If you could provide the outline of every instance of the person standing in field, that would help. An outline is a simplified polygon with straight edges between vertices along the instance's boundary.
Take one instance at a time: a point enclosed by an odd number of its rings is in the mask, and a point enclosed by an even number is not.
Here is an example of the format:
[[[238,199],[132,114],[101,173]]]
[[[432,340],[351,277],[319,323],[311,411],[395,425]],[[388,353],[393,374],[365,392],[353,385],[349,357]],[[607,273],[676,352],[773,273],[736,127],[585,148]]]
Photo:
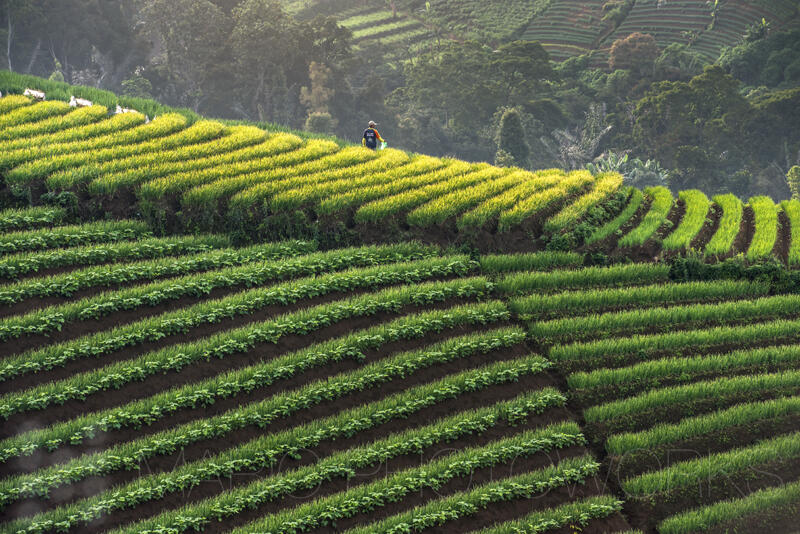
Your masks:
[[[369,121],[368,126],[363,135],[362,141],[362,145],[373,150],[376,150],[378,146],[378,142],[385,143],[384,139],[380,135],[376,128],[377,124],[373,121]]]

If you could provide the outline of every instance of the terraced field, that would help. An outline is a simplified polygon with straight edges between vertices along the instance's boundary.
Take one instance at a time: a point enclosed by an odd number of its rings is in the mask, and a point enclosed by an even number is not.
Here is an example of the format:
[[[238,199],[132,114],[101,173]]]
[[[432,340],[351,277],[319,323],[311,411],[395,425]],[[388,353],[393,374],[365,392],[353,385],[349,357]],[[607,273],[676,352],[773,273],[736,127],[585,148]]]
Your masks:
[[[329,244],[387,243],[416,239],[444,246],[467,245],[485,252],[537,251],[562,238],[570,248],[652,261],[698,250],[713,259],[741,255],[754,262],[774,257],[792,266],[800,262],[800,210],[794,201],[776,205],[768,198],[754,198],[746,205],[729,195],[710,199],[698,191],[683,191],[676,200],[664,187],[638,192],[623,187],[619,174],[592,175],[585,171],[566,172],[555,169],[533,172],[417,155],[391,149],[376,152],[323,139],[303,139],[288,132],[269,133],[253,126],[228,126],[209,120],[190,121],[183,115],[168,112],[149,121],[137,113],[108,116],[102,106],[74,109],[58,101],[36,103],[14,94],[0,99],[0,168],[10,195],[38,202],[45,195],[73,194],[82,217],[142,218],[157,232],[225,232],[246,240],[313,239]]]
[[[531,533],[536,532],[721,532],[734,523],[783,530],[800,504],[797,467],[798,313],[800,298],[764,276],[731,280],[729,271],[712,267],[695,276],[661,263],[584,267],[585,255],[565,252],[466,256],[416,242],[319,250],[314,242],[295,240],[236,247],[223,235],[153,237],[144,223],[126,220],[75,225],[61,208],[0,211],[0,418],[0,532],[346,532],[350,533],[431,532]],[[686,193],[684,220],[695,224],[698,195]],[[753,198],[753,213],[778,211]],[[691,233],[677,230],[676,246]]]

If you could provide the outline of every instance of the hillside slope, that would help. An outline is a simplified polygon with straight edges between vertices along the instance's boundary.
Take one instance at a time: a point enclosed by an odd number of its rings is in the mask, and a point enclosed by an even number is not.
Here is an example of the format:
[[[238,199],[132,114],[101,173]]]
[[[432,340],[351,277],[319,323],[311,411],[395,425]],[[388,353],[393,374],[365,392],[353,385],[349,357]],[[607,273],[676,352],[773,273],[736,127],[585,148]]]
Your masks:
[[[185,116],[169,112],[148,122],[140,113],[110,115],[102,105],[76,109],[56,100],[36,103],[25,97],[10,95],[0,99],[0,168],[9,198],[40,203],[49,198],[73,199],[84,218],[142,216],[156,232],[193,231],[224,231],[244,239],[314,238],[328,245],[395,242],[413,238],[445,246],[466,245],[481,251],[533,251],[545,248],[596,252],[648,261],[699,250],[711,259],[743,254],[751,262],[775,257],[790,265],[800,265],[800,202],[790,201],[777,205],[765,197],[754,197],[746,205],[730,194],[709,199],[699,191],[682,191],[676,199],[664,187],[640,191],[624,187],[620,175],[551,169],[534,172],[412,154],[390,149],[377,152],[324,139],[305,139],[288,132],[269,133],[254,126],[230,126],[202,119],[190,124]]]

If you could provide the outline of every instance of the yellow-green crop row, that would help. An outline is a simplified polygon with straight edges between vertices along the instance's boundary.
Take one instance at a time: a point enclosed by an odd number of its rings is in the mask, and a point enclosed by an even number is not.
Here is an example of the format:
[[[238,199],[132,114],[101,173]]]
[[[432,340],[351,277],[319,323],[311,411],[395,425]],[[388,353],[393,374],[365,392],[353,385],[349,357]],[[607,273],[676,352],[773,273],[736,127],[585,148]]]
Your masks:
[[[644,196],[641,190],[631,187],[631,191],[626,205],[622,212],[612,220],[600,227],[590,236],[584,241],[588,245],[604,240],[612,235],[621,233],[620,229],[626,223],[631,220],[638,210],[644,200]]]
[[[673,205],[674,200],[672,194],[666,187],[649,187],[644,192],[652,201],[650,208],[639,225],[619,240],[619,246],[624,247],[638,246],[643,244],[654,236],[657,230],[664,224]]]
[[[51,117],[56,116],[65,115],[72,109],[68,104],[58,101],[49,101],[39,103],[35,105],[19,107],[4,114],[0,115],[0,128],[6,128],[34,122]]]
[[[16,109],[26,106],[30,106],[33,102],[31,99],[22,95],[10,95],[0,98],[0,114],[6,114]]]
[[[768,196],[756,196],[749,199],[749,204],[753,211],[755,228],[752,240],[746,254],[747,259],[752,261],[764,259],[770,257],[776,242],[778,233],[778,207]]]
[[[711,256],[724,255],[731,251],[737,236],[740,232],[743,216],[743,210],[744,206],[741,200],[733,194],[726,194],[714,196],[713,200],[719,207],[722,211],[718,229],[705,248],[706,255]]]
[[[180,121],[159,123],[156,119],[141,129],[151,127],[145,139],[129,144],[120,144],[100,150],[53,155],[25,163],[11,170],[7,175],[7,180],[14,185],[45,178],[54,172],[88,164],[105,162],[142,154],[149,154],[172,150],[182,146],[205,142],[217,138],[223,134],[226,126],[213,121],[199,121],[185,129],[179,125]]]
[[[692,242],[702,228],[705,223],[707,215],[711,206],[711,203],[705,194],[698,190],[688,190],[679,192],[679,198],[684,201],[686,208],[685,213],[679,225],[663,241],[663,247],[667,250],[689,249]]]
[[[511,208],[502,212],[499,216],[498,225],[498,230],[502,232],[509,231],[523,223],[526,219],[533,218],[544,210],[576,193],[593,182],[593,178],[588,171],[576,171],[571,173],[552,187],[522,200]]]
[[[134,170],[152,177],[150,170],[153,166],[163,165],[175,162],[192,161],[230,152],[253,145],[264,140],[267,133],[259,128],[248,126],[236,126],[229,128],[221,128],[218,137],[214,138],[214,123],[209,123],[206,134],[194,142],[190,141],[178,146],[153,150],[122,157],[115,156],[111,158],[96,157],[84,164],[56,172],[45,181],[51,190],[64,189],[129,170]],[[192,128],[204,123],[201,121],[186,130],[187,135]]]
[[[616,173],[605,173],[597,176],[594,180],[594,186],[593,190],[582,196],[573,203],[567,206],[558,213],[547,220],[544,226],[544,230],[552,233],[559,232],[576,223],[580,219],[592,208],[605,201],[622,187],[623,179],[621,175]]]
[[[460,230],[471,228],[481,228],[485,226],[492,220],[496,218],[503,212],[511,208],[523,200],[550,187],[554,186],[566,176],[563,170],[549,169],[534,173],[520,184],[500,194],[488,199],[459,218],[457,225]]]
[[[95,105],[83,108],[79,108],[64,115],[60,115],[43,119],[35,122],[22,124],[16,126],[4,128],[0,131],[0,141],[21,139],[51,134],[71,128],[87,125],[107,118],[108,110],[103,106]]]
[[[781,203],[781,208],[788,218],[790,226],[790,243],[788,255],[788,265],[793,266],[800,265],[800,201],[796,200],[786,200]]]

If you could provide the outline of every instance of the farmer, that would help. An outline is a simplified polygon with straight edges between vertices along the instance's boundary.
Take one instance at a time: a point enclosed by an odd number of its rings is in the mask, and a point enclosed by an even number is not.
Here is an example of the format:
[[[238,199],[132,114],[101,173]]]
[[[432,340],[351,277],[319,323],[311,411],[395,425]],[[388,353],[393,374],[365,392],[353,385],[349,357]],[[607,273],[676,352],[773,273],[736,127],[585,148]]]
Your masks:
[[[381,143],[385,142],[376,129],[377,124],[373,121],[369,121],[368,126],[363,135],[362,141],[362,145],[373,150],[377,150],[379,140]]]

